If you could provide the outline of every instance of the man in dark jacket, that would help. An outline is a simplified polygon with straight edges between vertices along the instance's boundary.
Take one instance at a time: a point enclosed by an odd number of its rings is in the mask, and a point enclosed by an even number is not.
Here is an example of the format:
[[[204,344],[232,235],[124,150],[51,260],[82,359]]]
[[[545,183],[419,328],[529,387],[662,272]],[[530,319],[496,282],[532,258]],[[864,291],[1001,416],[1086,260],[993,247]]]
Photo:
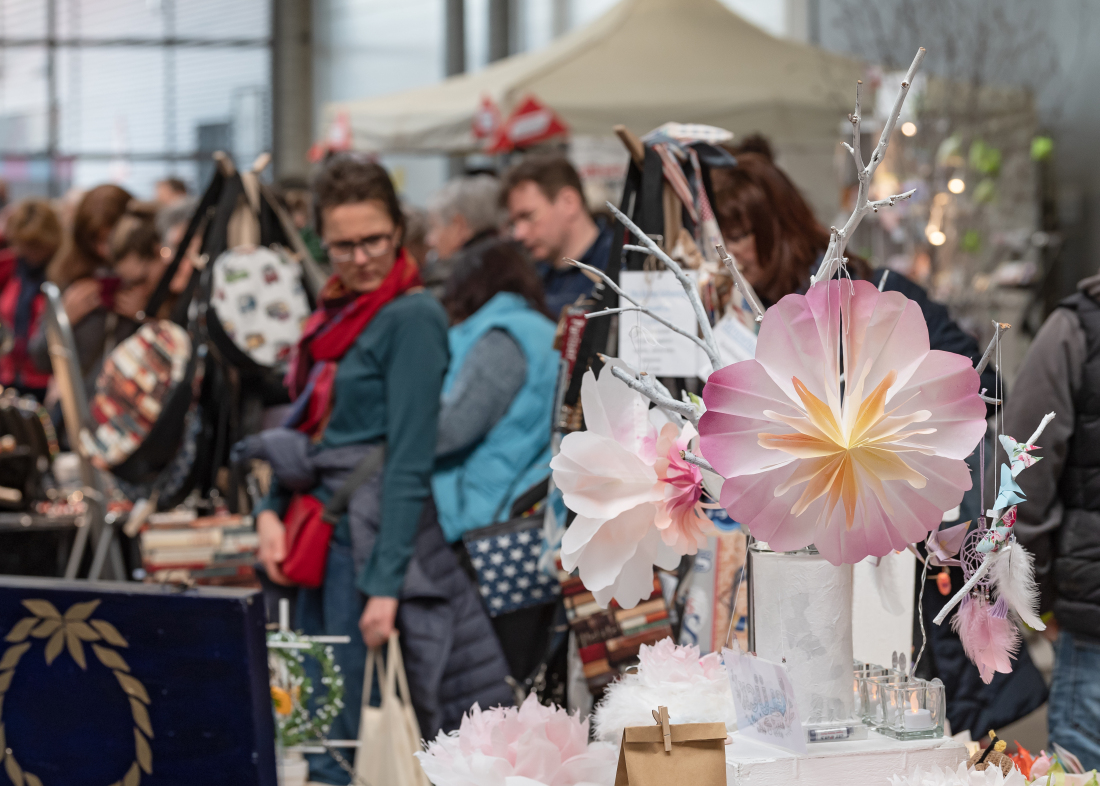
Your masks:
[[[1017,479],[1028,500],[1019,506],[1015,529],[1018,538],[1035,556],[1046,635],[1054,641],[1056,657],[1049,707],[1049,738],[1077,755],[1087,770],[1100,767],[1100,301],[1100,274],[1079,282],[1077,293],[1063,301],[1048,318],[1029,349],[1005,407],[1004,433],[1025,440],[1048,411],[1057,414],[1041,434],[1041,460]]]
[[[544,287],[547,308],[554,320],[559,317],[562,308],[591,293],[595,282],[583,271],[571,265],[567,260],[574,259],[601,270],[606,270],[612,242],[612,229],[593,218],[586,205],[579,174],[564,156],[537,155],[526,158],[506,172],[501,189],[501,203],[507,208],[512,235],[525,246],[537,263]]]

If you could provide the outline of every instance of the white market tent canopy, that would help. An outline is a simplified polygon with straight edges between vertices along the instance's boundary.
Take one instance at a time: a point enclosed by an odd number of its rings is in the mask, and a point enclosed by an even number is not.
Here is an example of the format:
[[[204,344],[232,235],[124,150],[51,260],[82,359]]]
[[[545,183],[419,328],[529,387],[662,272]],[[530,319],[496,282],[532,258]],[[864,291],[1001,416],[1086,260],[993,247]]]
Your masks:
[[[494,100],[505,117],[524,98],[532,94],[563,117],[574,135],[608,136],[619,123],[640,135],[670,120],[717,125],[740,136],[758,131],[771,138],[787,167],[821,207],[820,185],[835,195],[836,181],[829,164],[838,138],[838,123],[852,109],[855,82],[864,72],[860,62],[804,44],[774,37],[725,8],[718,0],[623,0],[597,20],[558,39],[542,49],[501,60],[477,72],[454,77],[430,86],[366,100],[331,103],[325,107],[324,122],[327,129],[343,113],[350,123],[353,149],[388,153],[456,153],[477,151],[480,143],[472,135],[472,121],[484,97]],[[814,158],[813,172],[799,172],[799,162],[807,156]]]

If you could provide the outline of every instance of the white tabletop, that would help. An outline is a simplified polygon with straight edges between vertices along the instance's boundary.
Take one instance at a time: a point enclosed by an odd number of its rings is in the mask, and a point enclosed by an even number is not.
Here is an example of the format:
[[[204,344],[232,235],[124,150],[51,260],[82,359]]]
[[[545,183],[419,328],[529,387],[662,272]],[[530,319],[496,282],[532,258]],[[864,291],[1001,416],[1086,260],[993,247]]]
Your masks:
[[[907,741],[898,741],[870,731],[866,740],[810,743],[806,755],[799,755],[732,734],[733,742],[726,747],[727,786],[790,786],[794,784],[829,786],[836,784],[867,786],[887,786],[889,776],[905,773],[919,766],[927,770],[932,765],[954,769],[968,757],[965,745],[949,738]]]

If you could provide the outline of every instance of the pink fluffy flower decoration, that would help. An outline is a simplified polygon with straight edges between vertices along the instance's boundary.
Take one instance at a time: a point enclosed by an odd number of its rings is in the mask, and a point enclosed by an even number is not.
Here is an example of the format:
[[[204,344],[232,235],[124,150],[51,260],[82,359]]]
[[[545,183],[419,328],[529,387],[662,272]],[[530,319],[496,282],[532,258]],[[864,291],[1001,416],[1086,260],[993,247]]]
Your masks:
[[[542,705],[530,694],[520,708],[496,707],[483,711],[475,704],[457,731],[440,735],[424,751],[416,754],[429,780],[436,786],[530,786],[535,783],[550,786],[582,786],[586,784],[610,784],[613,780],[617,757],[614,749],[588,743],[589,722],[558,707]]]
[[[755,357],[712,373],[702,395],[707,409],[700,422],[701,453],[725,479],[720,503],[757,538],[779,551],[793,551],[813,544],[833,564],[855,563],[869,556],[881,556],[923,539],[972,485],[965,460],[986,431],[985,405],[979,396],[979,378],[967,357],[930,349],[926,324],[919,306],[898,292],[881,292],[869,282],[842,280],[812,287],[807,295],[788,295],[766,312],[760,329]]]
[[[550,462],[555,485],[562,491],[564,503],[577,515],[562,539],[561,560],[566,571],[578,570],[582,581],[603,608],[614,598],[622,608],[632,608],[653,593],[653,565],[670,570],[678,565],[681,555],[695,553],[709,521],[702,514],[699,498],[701,477],[697,469],[684,463],[679,454],[696,434],[690,424],[681,429],[666,423],[660,435],[650,421],[649,401],[604,369],[598,378],[589,370],[582,380],[581,398],[587,430],[569,434],[563,439],[559,454]]]

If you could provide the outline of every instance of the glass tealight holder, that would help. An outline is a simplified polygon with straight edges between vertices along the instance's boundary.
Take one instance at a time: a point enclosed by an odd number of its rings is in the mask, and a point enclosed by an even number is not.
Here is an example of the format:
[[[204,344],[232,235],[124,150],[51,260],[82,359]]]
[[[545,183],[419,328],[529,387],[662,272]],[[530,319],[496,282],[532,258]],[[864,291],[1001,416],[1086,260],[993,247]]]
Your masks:
[[[943,683],[938,678],[931,681],[917,680],[884,684],[881,694],[883,717],[883,724],[877,729],[882,733],[900,740],[939,738],[943,736],[946,703]]]
[[[860,700],[861,718],[866,725],[874,729],[880,729],[886,722],[886,711],[884,706],[885,690],[890,685],[905,682],[905,677],[891,669],[883,669],[881,674],[859,678],[860,690]]]
[[[853,670],[854,710],[855,716],[865,720],[867,714],[864,710],[862,682],[869,678],[886,675],[888,670],[874,664],[855,662]]]

